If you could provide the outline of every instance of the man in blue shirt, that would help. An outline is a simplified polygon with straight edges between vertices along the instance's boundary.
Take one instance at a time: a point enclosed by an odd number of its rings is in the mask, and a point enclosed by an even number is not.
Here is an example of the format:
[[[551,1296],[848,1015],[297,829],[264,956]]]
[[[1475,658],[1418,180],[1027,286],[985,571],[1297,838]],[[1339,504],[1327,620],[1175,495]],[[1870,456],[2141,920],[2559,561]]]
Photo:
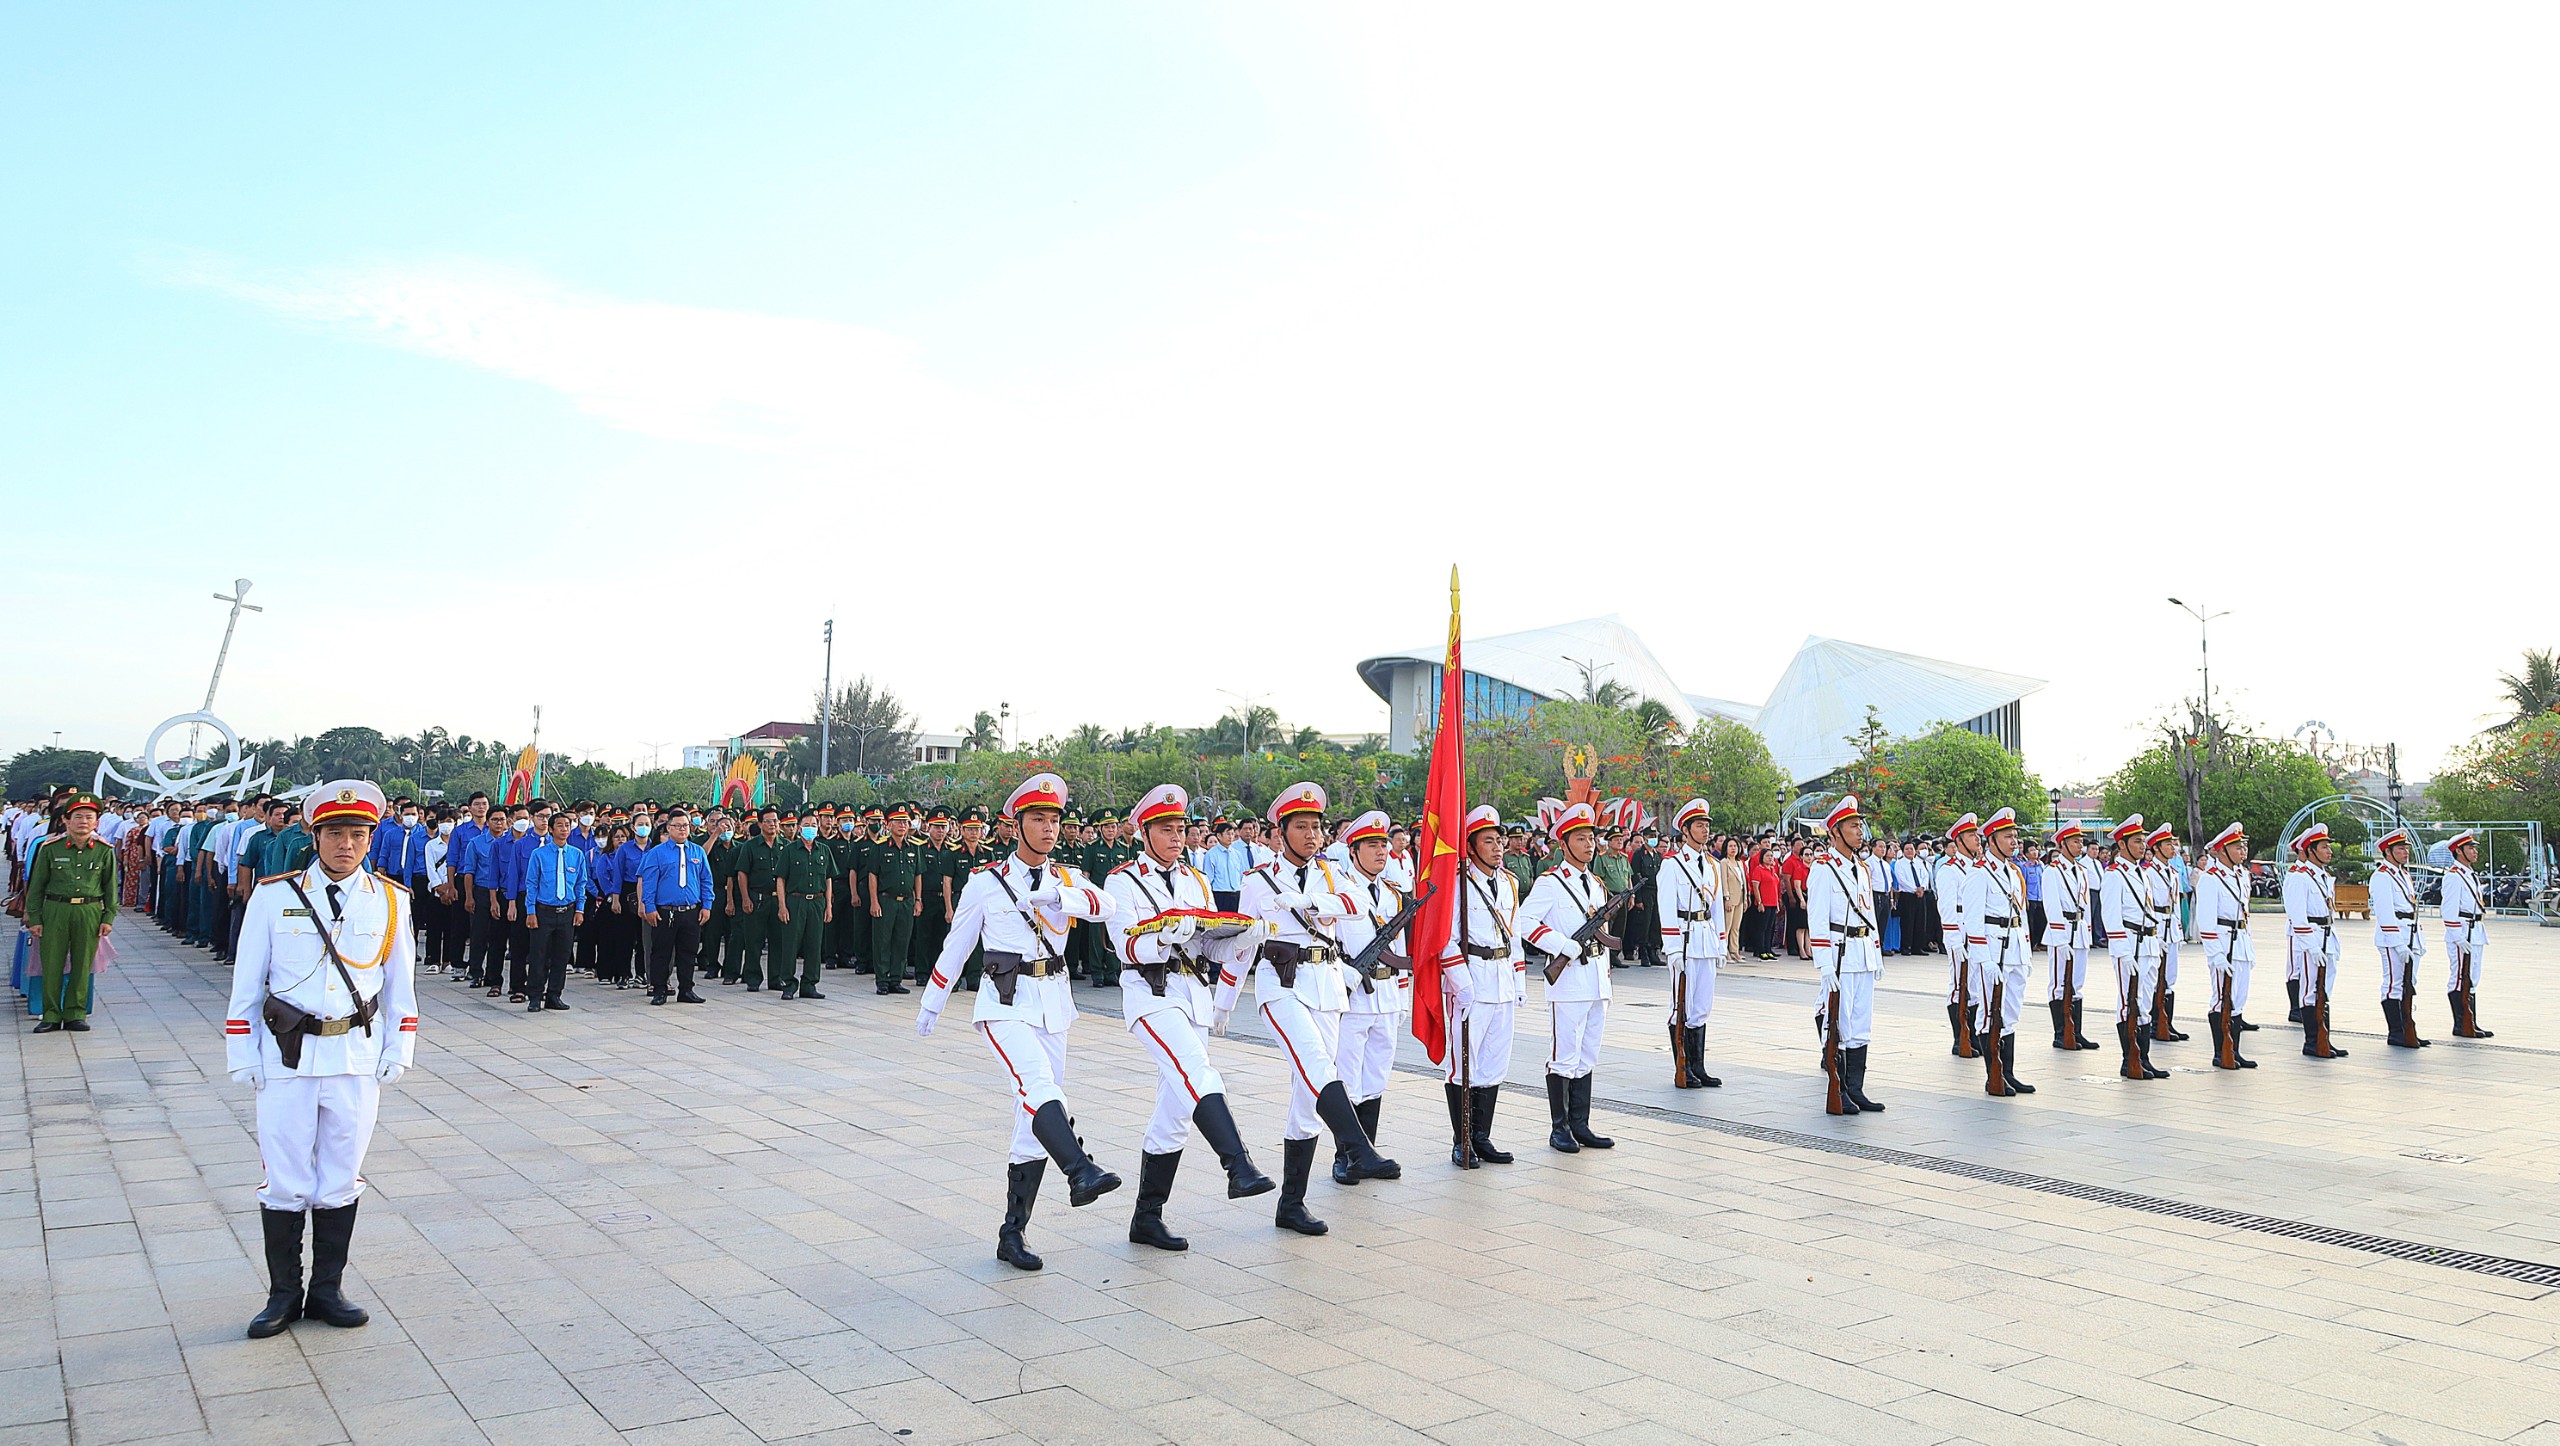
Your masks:
[[[525,851],[521,882],[525,929],[530,936],[527,1012],[568,1009],[561,997],[571,959],[575,928],[582,922],[589,889],[588,853],[570,840],[575,817],[564,810],[550,815],[548,835]]]
[[[652,1006],[668,1003],[668,978],[671,965],[677,978],[677,1002],[697,1004],[705,1001],[693,990],[694,972],[702,927],[709,919],[718,899],[706,852],[690,840],[690,816],[681,811],[671,813],[664,824],[662,841],[644,852],[638,871],[640,918],[652,931],[648,971]]]
[[[1241,880],[1244,871],[1232,821],[1222,816],[1212,824],[1213,843],[1205,849],[1202,871],[1207,877],[1216,907],[1221,911],[1234,912],[1238,905]]]
[[[489,803],[485,792],[475,791],[469,798],[464,816],[447,839],[447,875],[457,894],[458,906],[464,911],[466,939],[464,982],[481,988],[495,932],[490,907],[496,898],[493,892],[475,879],[482,845],[488,834]]]

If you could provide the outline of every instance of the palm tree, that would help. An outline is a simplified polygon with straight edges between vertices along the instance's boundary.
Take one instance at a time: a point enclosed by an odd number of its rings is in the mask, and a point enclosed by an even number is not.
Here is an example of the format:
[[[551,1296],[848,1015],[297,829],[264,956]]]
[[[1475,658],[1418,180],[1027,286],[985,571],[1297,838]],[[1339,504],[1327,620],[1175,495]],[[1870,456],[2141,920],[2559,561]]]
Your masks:
[[[1625,685],[1613,680],[1594,683],[1587,690],[1586,702],[1606,708],[1619,709],[1627,708],[1636,702],[1636,695]]]
[[[2521,674],[2500,674],[2499,682],[2514,712],[2512,717],[2492,727],[2491,731],[2508,731],[2542,718],[2560,709],[2560,652],[2546,649],[2528,649],[2524,655],[2524,667]]]
[[[963,748],[975,751],[993,751],[1001,748],[1002,742],[999,721],[995,714],[980,709],[963,732]]]
[[[1656,699],[1647,697],[1630,711],[1646,746],[1652,748],[1667,746],[1676,740],[1681,730],[1677,718],[1665,704]]]
[[[1105,739],[1105,730],[1098,724],[1088,723],[1077,726],[1069,740],[1070,746],[1079,751],[1094,752],[1102,750]]]

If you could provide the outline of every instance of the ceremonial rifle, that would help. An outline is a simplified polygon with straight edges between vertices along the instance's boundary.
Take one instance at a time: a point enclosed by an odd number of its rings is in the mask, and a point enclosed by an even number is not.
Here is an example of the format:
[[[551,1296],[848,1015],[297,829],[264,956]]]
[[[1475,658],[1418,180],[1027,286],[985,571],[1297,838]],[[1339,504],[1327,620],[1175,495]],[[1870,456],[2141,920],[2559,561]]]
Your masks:
[[[1390,945],[1408,928],[1422,906],[1436,895],[1437,885],[1429,885],[1418,895],[1407,899],[1400,909],[1378,928],[1369,943],[1349,960],[1351,970],[1361,981],[1364,992],[1374,993],[1373,980],[1381,958],[1386,956]]]
[[[1588,947],[1632,900],[1636,892],[1634,886],[1611,895],[1599,909],[1589,914],[1581,925],[1569,936],[1572,952],[1551,954],[1543,970],[1545,981],[1551,985],[1555,984],[1568,964],[1583,957]]]

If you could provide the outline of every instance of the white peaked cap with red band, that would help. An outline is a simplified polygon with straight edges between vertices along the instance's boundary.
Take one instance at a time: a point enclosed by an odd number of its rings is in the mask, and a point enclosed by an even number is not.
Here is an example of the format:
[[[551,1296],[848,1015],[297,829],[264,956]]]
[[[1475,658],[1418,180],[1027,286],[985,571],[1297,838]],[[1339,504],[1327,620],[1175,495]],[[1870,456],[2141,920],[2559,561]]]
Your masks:
[[[1150,791],[1135,806],[1128,817],[1132,828],[1143,829],[1148,823],[1168,817],[1187,818],[1189,803],[1187,792],[1177,784],[1166,783]]]
[[[1003,816],[1009,819],[1018,817],[1024,810],[1044,808],[1064,812],[1068,797],[1067,785],[1057,774],[1046,772],[1033,775],[1015,789],[1004,805]]]
[[[2110,837],[2112,841],[2121,844],[2130,839],[2138,837],[2144,834],[2146,827],[2145,820],[2138,812],[2130,815],[2116,826],[2111,832]]]
[[[2060,825],[2053,833],[2053,842],[2057,844],[2070,839],[2079,838],[2085,834],[2080,822],[2070,821]]]
[[[2477,839],[2475,832],[2469,830],[2465,830],[2453,836],[2445,842],[2444,846],[2448,853],[2457,850],[2465,844],[2476,843]]]
[[[2208,852],[2217,852],[2233,842],[2245,839],[2246,833],[2244,826],[2240,823],[2235,821],[2216,834],[2206,846]]]
[[[1675,831],[1682,829],[1693,820],[1711,820],[1710,804],[1702,798],[1691,798],[1675,812],[1674,823]]]
[[[348,779],[321,785],[309,791],[303,802],[304,817],[314,830],[328,822],[378,825],[388,804],[379,786],[367,781]]]
[[[1968,832],[1978,832],[1980,828],[1979,820],[1973,812],[1967,812],[1954,822],[1946,832],[1947,841],[1953,842]]]
[[[1283,789],[1266,811],[1266,821],[1277,826],[1293,815],[1311,813],[1321,817],[1328,806],[1327,796],[1321,786],[1311,782],[1301,782]]]
[[[1373,838],[1382,841],[1388,840],[1391,823],[1385,811],[1373,809],[1358,816],[1345,825],[1337,840],[1347,847]]]
[[[1552,835],[1559,841],[1572,831],[1578,829],[1596,829],[1598,825],[1597,814],[1590,803],[1576,802],[1566,806],[1557,817]]]
[[[2163,824],[2146,835],[2146,845],[2155,847],[2164,842],[2175,842],[2174,830],[2168,824]]]
[[[2325,823],[2314,823],[2297,836],[2293,843],[2294,852],[2307,855],[2311,847],[2317,843],[2330,841],[2330,831]]]
[[[2374,846],[2376,854],[2380,854],[2395,844],[2408,845],[2413,843],[2412,834],[2404,827],[2397,827],[2386,833],[2376,841]]]
[[[1853,794],[1843,796],[1825,816],[1824,824],[1827,831],[1836,831],[1844,822],[1863,816],[1858,799]]]
[[[1987,836],[2005,829],[2019,829],[2019,823],[2013,808],[2004,806],[1996,811],[1989,820],[1980,825],[1982,832]]]
[[[1468,838],[1483,830],[1501,828],[1501,821],[1496,807],[1490,804],[1478,806],[1470,811],[1465,819],[1462,836]]]

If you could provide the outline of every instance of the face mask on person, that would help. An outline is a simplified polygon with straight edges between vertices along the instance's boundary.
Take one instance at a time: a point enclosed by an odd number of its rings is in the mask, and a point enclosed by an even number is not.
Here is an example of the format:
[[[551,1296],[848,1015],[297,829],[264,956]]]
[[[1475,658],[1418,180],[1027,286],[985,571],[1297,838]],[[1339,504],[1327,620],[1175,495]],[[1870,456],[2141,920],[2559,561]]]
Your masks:
[[[725,840],[734,836],[735,830],[733,826],[724,824],[717,831],[717,836],[721,839]]]
[[[651,831],[651,825],[644,822],[632,824],[632,829],[635,837],[647,837]]]
[[[805,840],[814,841],[818,836],[819,831],[816,825],[803,825],[800,830],[800,836]]]
[[[439,822],[436,830],[439,836],[448,836],[455,830],[456,824],[452,821],[448,820]]]
[[[578,816],[581,827],[592,827],[597,819],[593,813],[583,813]]]
[[[520,834],[529,833],[533,825],[529,818],[519,818],[512,821],[511,827],[514,832]]]
[[[851,819],[840,820],[839,827],[841,832],[850,834],[855,830],[856,821]]]
[[[414,812],[410,812],[403,815],[403,822],[405,826],[414,827],[420,823],[420,815]]]

